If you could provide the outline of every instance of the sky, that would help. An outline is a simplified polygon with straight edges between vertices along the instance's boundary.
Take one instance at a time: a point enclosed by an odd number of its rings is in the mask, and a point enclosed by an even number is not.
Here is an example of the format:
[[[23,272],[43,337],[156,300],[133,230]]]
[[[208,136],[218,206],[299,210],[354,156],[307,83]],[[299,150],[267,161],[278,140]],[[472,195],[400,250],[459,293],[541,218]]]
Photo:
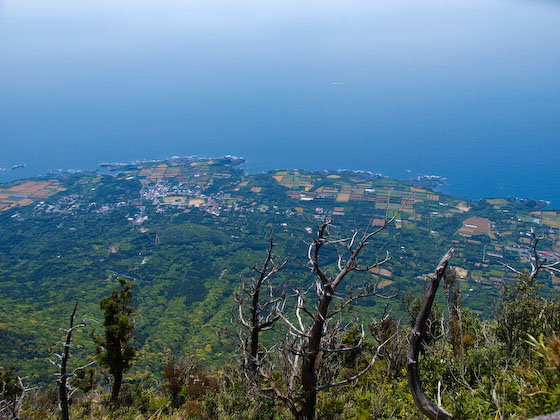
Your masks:
[[[450,192],[475,198],[494,195],[516,195],[547,199],[560,207],[560,172],[556,168],[556,157],[560,151],[560,7],[558,2],[533,0],[427,0],[421,3],[410,0],[326,0],[194,1],[102,0],[88,3],[65,0],[0,0],[0,168],[26,162],[25,169],[0,173],[0,181],[44,173],[53,168],[93,168],[101,161],[124,161],[193,154],[211,156],[230,154],[246,156],[248,170],[257,171],[278,168],[334,169],[345,168],[369,170],[397,177],[436,174],[448,177]]]

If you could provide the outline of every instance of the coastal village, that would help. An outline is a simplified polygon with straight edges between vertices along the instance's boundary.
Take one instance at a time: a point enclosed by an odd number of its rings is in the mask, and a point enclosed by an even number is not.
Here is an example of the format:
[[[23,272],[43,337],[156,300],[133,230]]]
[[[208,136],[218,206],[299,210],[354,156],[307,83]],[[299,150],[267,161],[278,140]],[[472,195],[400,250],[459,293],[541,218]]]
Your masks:
[[[457,255],[475,262],[471,268],[456,265],[456,272],[460,278],[483,282],[501,283],[509,264],[529,264],[532,256],[530,228],[535,226],[543,238],[544,247],[538,251],[544,260],[560,261],[560,214],[555,210],[541,209],[522,211],[519,205],[507,199],[485,199],[485,215],[476,214],[470,201],[455,198],[427,188],[423,188],[362,171],[336,171],[314,172],[291,170],[280,170],[258,175],[248,175],[238,168],[238,158],[206,159],[179,158],[166,161],[125,165],[121,164],[113,165],[110,172],[117,182],[128,183],[136,181],[140,182],[140,196],[126,197],[116,202],[102,202],[103,197],[96,196],[96,202],[64,185],[65,179],[56,179],[14,182],[5,186],[0,184],[0,213],[33,205],[36,211],[69,213],[79,211],[105,213],[119,207],[128,207],[136,209],[128,215],[127,222],[140,228],[149,218],[150,211],[163,214],[202,212],[218,217],[232,213],[272,213],[276,215],[324,217],[354,217],[358,214],[369,215],[372,226],[381,225],[386,217],[391,217],[398,212],[395,222],[396,229],[404,231],[418,229],[433,237],[439,236],[438,228],[450,220],[461,220],[451,241]],[[96,185],[101,179],[100,174],[78,176],[72,180],[91,195],[95,195]],[[391,271],[384,269],[375,275],[390,284]],[[560,291],[560,277],[552,276],[552,285]],[[51,197],[56,202],[48,202]]]

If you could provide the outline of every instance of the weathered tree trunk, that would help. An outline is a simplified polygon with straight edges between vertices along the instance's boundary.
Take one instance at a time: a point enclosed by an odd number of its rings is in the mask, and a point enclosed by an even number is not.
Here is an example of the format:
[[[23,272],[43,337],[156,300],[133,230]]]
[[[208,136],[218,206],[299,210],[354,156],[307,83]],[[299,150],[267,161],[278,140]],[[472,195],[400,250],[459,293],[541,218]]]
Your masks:
[[[314,420],[315,412],[315,405],[312,406],[314,407],[309,407],[303,406],[299,412],[295,415],[295,420]]]
[[[62,420],[69,420],[69,408],[67,382],[67,363],[69,355],[70,335],[68,333],[67,337],[64,350],[64,355],[61,364],[60,373],[59,392],[61,415]],[[76,309],[74,309],[74,313],[72,315],[70,326],[71,329],[72,327],[74,315]]]
[[[114,405],[117,405],[118,401],[118,397],[120,392],[120,390],[122,383],[123,375],[122,370],[121,370],[114,373],[114,383],[112,388],[111,401]]]
[[[69,412],[68,389],[67,383],[68,379],[67,366],[70,354],[70,349],[75,316],[78,305],[77,301],[76,304],[71,315],[69,328],[65,339],[63,356],[61,360],[60,369],[59,394],[60,400],[61,416],[62,420],[69,420]]]
[[[301,420],[314,420],[315,416],[315,410],[317,395],[317,386],[316,363],[320,348],[324,325],[329,305],[331,301],[334,291],[330,285],[325,287],[325,292],[319,304],[315,321],[311,329],[308,346],[302,364],[302,373],[303,403],[300,411],[302,415]]]
[[[258,328],[252,328],[250,335],[251,338],[249,358],[247,367],[250,374],[256,376],[258,367],[257,364],[258,354],[259,336],[259,332],[260,332]]]
[[[62,420],[69,420],[69,405],[66,391],[65,389],[64,392],[62,388],[66,386],[66,383],[62,384],[59,384],[60,403],[61,409],[61,416]]]
[[[430,275],[430,283],[426,292],[423,304],[415,322],[414,328],[410,337],[410,343],[407,360],[407,374],[409,386],[414,400],[417,406],[425,416],[432,420],[443,420],[453,418],[450,413],[434,404],[425,394],[422,388],[419,376],[418,365],[418,358],[425,329],[426,322],[430,314],[432,305],[440,282],[443,277],[449,261],[453,253],[453,249],[450,249],[441,260],[435,272]]]

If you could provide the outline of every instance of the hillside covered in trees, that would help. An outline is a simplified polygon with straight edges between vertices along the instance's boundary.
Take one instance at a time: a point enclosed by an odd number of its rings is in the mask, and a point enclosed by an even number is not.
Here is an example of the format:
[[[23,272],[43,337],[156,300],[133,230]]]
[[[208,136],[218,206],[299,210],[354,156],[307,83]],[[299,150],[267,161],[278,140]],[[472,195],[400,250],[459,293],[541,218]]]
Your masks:
[[[28,418],[56,418],[58,399],[53,375],[61,368],[50,363],[68,331],[68,318],[78,301],[78,318],[85,321],[73,330],[70,364],[86,367],[67,377],[73,391],[69,414],[74,418],[313,418],[302,412],[309,394],[304,373],[308,354],[315,354],[312,369],[315,418],[421,418],[408,387],[409,337],[421,310],[431,273],[449,247],[454,250],[434,304],[429,311],[419,350],[418,370],[427,396],[458,418],[523,419],[557,410],[560,400],[559,304],[557,299],[560,215],[536,201],[495,198],[473,202],[434,191],[429,180],[397,181],[363,171],[279,171],[250,175],[238,169],[239,158],[212,159],[185,158],[131,165],[115,165],[106,173],[82,173],[0,184],[0,339],[0,367],[4,386],[1,412]],[[130,309],[118,328],[129,330],[131,347],[124,367],[123,388],[114,395],[115,371],[102,349],[109,344],[107,310],[111,308],[107,295],[116,298],[120,280],[121,288],[130,285]],[[259,273],[267,280],[259,299],[270,303],[261,314],[261,341],[254,353],[250,354],[251,300]]]

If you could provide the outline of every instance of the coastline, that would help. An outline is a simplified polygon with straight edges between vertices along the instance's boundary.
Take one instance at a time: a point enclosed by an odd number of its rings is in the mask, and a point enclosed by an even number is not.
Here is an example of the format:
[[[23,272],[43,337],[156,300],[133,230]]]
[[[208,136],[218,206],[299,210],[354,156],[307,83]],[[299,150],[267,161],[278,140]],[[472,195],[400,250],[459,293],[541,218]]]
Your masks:
[[[526,197],[522,195],[514,195],[485,194],[480,191],[474,194],[459,190],[448,174],[420,174],[409,169],[402,171],[406,176],[393,176],[369,170],[344,168],[315,170],[303,168],[270,167],[266,169],[253,169],[249,160],[241,156],[228,154],[223,156],[189,155],[180,156],[176,155],[157,159],[151,158],[134,159],[128,162],[100,162],[93,168],[57,168],[46,171],[33,171],[33,165],[24,164],[15,164],[7,168],[0,168],[0,185],[26,179],[41,178],[51,178],[64,177],[82,173],[109,173],[120,170],[129,166],[147,164],[156,164],[177,161],[197,161],[217,159],[231,159],[233,163],[246,173],[251,174],[265,173],[277,170],[295,169],[306,172],[350,173],[359,174],[370,177],[382,177],[396,180],[407,184],[426,188],[462,199],[475,202],[484,199],[501,198],[516,202],[521,202],[529,200],[536,202],[539,206],[548,210],[560,209],[560,196],[556,198],[554,202],[536,197]]]

